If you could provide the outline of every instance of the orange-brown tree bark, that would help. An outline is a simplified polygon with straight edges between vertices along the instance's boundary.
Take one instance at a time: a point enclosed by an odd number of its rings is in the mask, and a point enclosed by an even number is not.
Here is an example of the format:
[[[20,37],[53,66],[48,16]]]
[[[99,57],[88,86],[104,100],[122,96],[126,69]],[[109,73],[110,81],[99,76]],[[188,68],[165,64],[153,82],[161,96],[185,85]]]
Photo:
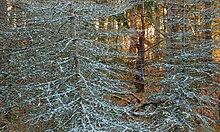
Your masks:
[[[142,0],[142,7],[140,15],[141,13],[141,30],[139,38],[139,44],[137,46],[137,53],[138,55],[136,65],[136,72],[137,70],[136,77],[136,82],[135,86],[137,90],[143,92],[145,88],[145,82],[144,78],[145,72],[144,66],[145,58],[145,16],[144,1]]]

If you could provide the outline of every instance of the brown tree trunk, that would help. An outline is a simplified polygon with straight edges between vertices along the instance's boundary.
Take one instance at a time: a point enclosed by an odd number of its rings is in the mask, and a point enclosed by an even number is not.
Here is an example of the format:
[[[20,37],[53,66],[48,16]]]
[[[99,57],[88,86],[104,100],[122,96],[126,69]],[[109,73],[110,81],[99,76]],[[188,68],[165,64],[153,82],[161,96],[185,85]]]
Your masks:
[[[136,13],[137,13],[135,8],[134,6],[131,10],[129,18],[130,20],[130,29],[134,31],[132,35],[131,36],[129,50],[129,57],[130,55],[129,65],[132,69],[133,67],[134,69],[135,63],[136,58],[133,57],[136,55],[137,45],[138,45],[137,38],[137,32],[136,34],[137,30],[136,32],[137,28],[137,24]]]
[[[160,50],[157,50],[160,48],[160,38],[161,40],[160,31],[160,25],[161,27],[160,18],[161,17],[159,6],[158,8],[155,12],[155,21],[156,19],[155,24],[155,31],[154,33],[155,37],[155,41],[154,45],[155,45],[154,49],[158,49],[155,51],[154,52],[153,58],[155,61],[155,63],[159,63],[159,60],[161,56],[162,58],[162,54]],[[154,72],[152,73],[158,73],[160,77],[160,73],[161,75],[160,67],[157,67],[155,70],[157,71],[153,71],[150,73]]]
[[[145,71],[144,67],[145,55],[145,24],[144,7],[144,1],[142,0],[143,4],[141,11],[141,31],[139,39],[139,45],[137,46],[138,52],[138,56],[136,64],[136,72],[137,70],[136,77],[136,82],[135,86],[138,91],[143,92],[145,88],[145,83],[144,79]]]
[[[7,13],[6,15],[7,9],[7,4],[6,0],[0,0],[0,30],[1,30],[6,26],[4,26],[6,23],[6,19],[7,21],[6,17]]]
[[[7,4],[6,0],[0,0],[0,13],[5,13],[7,10]]]
[[[179,40],[175,36],[179,30],[179,27],[177,22],[178,16],[178,2],[175,0],[170,0],[168,1],[167,18],[168,16],[167,30],[168,34],[167,35],[167,46],[166,44],[168,54],[167,56],[168,60],[167,58],[168,63],[172,65],[176,63],[177,63],[174,59],[174,58],[178,53],[179,52],[177,48],[177,43]],[[175,69],[174,67],[170,67],[166,69],[168,75],[172,75],[177,72],[178,69]]]
[[[205,8],[207,11],[204,18],[205,22],[205,29],[206,31],[204,33],[204,38],[206,43],[210,45],[208,46],[211,48],[208,48],[206,54],[207,52],[207,61],[212,61],[212,53],[211,46],[212,48],[211,44],[212,42],[212,38],[211,23],[212,23],[211,20],[211,11],[210,7],[211,9],[211,5],[212,3],[210,2],[205,2]]]

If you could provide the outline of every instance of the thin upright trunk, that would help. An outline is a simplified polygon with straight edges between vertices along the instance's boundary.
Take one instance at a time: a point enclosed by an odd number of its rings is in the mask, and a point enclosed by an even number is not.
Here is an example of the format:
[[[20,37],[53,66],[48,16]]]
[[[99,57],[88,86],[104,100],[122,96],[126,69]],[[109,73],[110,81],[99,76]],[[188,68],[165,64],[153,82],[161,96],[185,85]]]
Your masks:
[[[160,45],[160,11],[159,8],[156,12],[155,10],[155,20],[156,18],[155,25],[155,34],[154,32],[155,38],[155,44],[153,45],[157,45],[155,47],[155,49],[159,49]],[[159,50],[156,50],[156,52],[154,52],[154,56],[153,56],[155,60],[156,63],[159,62],[159,58],[161,55],[159,54],[161,54]],[[157,73],[159,70],[158,68],[158,70]]]
[[[72,39],[72,46],[74,47],[74,51],[72,52],[73,56],[73,65],[74,65],[76,70],[75,71],[78,75],[80,71],[80,70],[78,58],[78,46],[77,41],[76,28],[77,22],[76,24],[76,19],[73,13],[71,14],[73,14],[70,18],[70,26],[71,32],[70,30],[70,35]]]
[[[137,23],[136,14],[137,13],[135,8],[133,7],[131,10],[129,20],[130,18],[130,29],[133,30],[133,34],[131,36],[129,50],[129,56],[131,56],[131,59],[129,63],[130,67],[134,68],[132,67],[135,66],[135,61],[134,63],[135,58],[132,58],[136,55],[137,43],[138,43],[137,40],[137,35],[136,31],[137,33],[136,29],[137,31],[137,26],[136,21]]]
[[[175,0],[169,0],[168,3],[167,16],[168,14],[167,32],[168,32],[167,37],[167,51],[168,53],[167,60],[170,65],[172,65],[176,63],[174,59],[174,58],[177,54],[178,53],[177,49],[176,44],[179,40],[175,36],[179,30],[178,23],[177,25],[178,13],[178,7],[177,3],[179,3]],[[177,72],[175,68],[171,66],[168,68],[167,69],[167,73],[168,75],[172,75]]]
[[[0,13],[3,14],[7,11],[7,1],[5,0],[0,0]]]
[[[207,61],[212,61],[212,51],[211,49],[212,45],[211,47],[212,38],[211,23],[212,23],[211,18],[211,11],[210,7],[211,9],[211,4],[213,3],[209,2],[205,2],[205,8],[207,11],[207,13],[206,13],[204,18],[205,22],[205,28],[206,32],[205,30],[204,35],[205,43],[209,45],[208,51],[206,52],[207,54]]]
[[[6,16],[7,18],[7,12],[6,14],[7,10],[7,4],[6,0],[0,0],[0,30],[2,30],[5,26],[4,25],[6,24],[7,20]]]
[[[137,46],[138,52],[138,56],[136,64],[136,72],[137,70],[136,77],[136,83],[135,85],[137,90],[141,92],[143,92],[145,88],[145,83],[144,79],[145,71],[144,67],[145,55],[145,24],[144,7],[144,1],[142,0],[143,3],[141,11],[141,31],[139,39],[139,45]]]

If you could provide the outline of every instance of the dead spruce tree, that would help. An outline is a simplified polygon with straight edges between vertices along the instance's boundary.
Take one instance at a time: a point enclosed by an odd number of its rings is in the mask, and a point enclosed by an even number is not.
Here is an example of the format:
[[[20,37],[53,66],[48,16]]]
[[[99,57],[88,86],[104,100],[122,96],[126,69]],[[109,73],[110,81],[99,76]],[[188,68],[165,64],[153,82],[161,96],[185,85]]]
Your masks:
[[[214,59],[213,52],[217,49],[219,49],[219,39],[214,36],[215,32],[220,29],[215,24],[219,17],[218,9],[217,9],[219,2],[211,0],[197,0],[170,0],[166,1],[160,1],[159,4],[166,8],[167,19],[165,19],[167,26],[165,42],[155,50],[163,52],[163,55],[158,63],[153,60],[146,60],[146,64],[155,68],[155,70],[161,68],[164,72],[161,80],[156,80],[158,86],[149,85],[146,89],[155,90],[152,88],[157,88],[157,92],[152,93],[147,100],[134,109],[132,110],[136,116],[140,116],[144,118],[143,122],[143,127],[153,131],[195,131],[198,126],[206,127],[211,129],[210,127],[212,123],[218,121],[220,117],[217,117],[219,110],[218,106],[219,102],[219,90],[220,86],[219,81],[219,62]],[[146,76],[145,80],[149,80],[149,84],[154,84]]]
[[[111,101],[111,95],[123,92],[122,86],[126,84],[118,80],[121,76],[120,72],[126,71],[125,67],[119,65],[103,63],[107,56],[121,56],[118,51],[110,52],[111,45],[103,42],[95,38],[104,37],[109,37],[111,33],[95,26],[98,19],[118,14],[129,8],[132,3],[124,2],[120,3],[114,2],[106,2],[98,3],[91,1],[80,0],[76,1],[26,1],[14,2],[14,10],[16,7],[16,14],[8,17],[15,20],[14,26],[8,26],[7,30],[1,31],[1,43],[3,46],[3,67],[1,71],[5,76],[3,80],[4,86],[1,86],[1,95],[4,103],[11,102],[8,107],[12,111],[18,107],[23,111],[19,117],[25,122],[33,126],[27,129],[31,131],[35,130],[54,131],[122,131],[126,129],[133,129],[132,126],[127,126],[122,122],[121,117],[124,110]]]

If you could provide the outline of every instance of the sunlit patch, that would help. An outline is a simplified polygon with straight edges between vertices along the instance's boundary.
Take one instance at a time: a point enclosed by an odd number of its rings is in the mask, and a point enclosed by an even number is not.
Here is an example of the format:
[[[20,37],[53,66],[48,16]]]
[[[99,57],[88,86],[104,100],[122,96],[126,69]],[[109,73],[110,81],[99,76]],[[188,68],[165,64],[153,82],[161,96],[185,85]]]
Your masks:
[[[213,52],[214,60],[218,62],[220,62],[220,49],[215,50]]]

